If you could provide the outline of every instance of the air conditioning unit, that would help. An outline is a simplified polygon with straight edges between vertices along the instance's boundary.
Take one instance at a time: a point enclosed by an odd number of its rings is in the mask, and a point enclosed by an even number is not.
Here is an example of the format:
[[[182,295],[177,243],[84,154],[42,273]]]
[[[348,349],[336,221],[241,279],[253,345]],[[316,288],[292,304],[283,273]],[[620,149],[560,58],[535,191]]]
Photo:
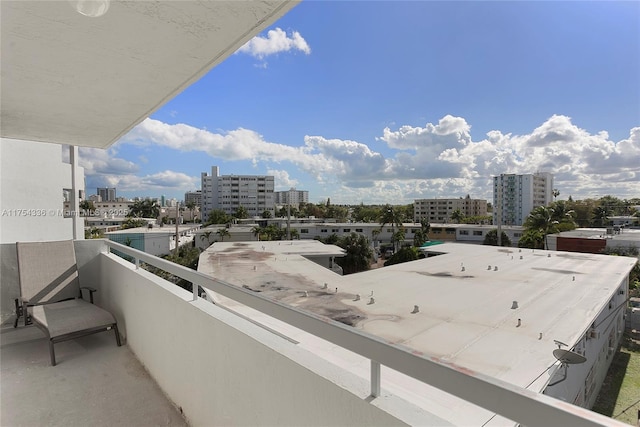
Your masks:
[[[592,328],[592,329],[589,330],[587,334],[587,337],[591,339],[598,339],[600,336],[600,334],[597,330]]]

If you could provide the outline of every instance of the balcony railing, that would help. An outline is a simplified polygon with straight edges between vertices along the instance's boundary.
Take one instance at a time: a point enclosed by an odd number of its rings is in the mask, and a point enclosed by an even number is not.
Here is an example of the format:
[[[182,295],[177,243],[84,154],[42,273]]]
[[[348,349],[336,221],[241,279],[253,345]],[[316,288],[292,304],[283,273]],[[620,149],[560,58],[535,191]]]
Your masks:
[[[381,374],[381,366],[385,366],[476,405],[527,426],[561,425],[566,426],[625,426],[618,421],[570,404],[452,364],[446,364],[411,349],[394,344],[375,336],[321,316],[279,302],[168,261],[111,241],[105,241],[105,250],[116,251],[131,258],[138,269],[141,261],[181,278],[193,284],[192,303],[199,302],[198,291],[199,287],[208,289],[362,356],[370,361],[370,397],[379,397],[384,381]]]

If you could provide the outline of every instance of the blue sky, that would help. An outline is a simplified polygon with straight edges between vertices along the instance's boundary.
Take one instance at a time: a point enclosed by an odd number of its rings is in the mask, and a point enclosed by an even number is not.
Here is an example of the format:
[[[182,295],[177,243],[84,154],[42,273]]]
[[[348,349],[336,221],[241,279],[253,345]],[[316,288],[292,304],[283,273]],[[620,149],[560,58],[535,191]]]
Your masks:
[[[458,197],[491,198],[490,176],[502,173],[552,172],[562,199],[615,195],[622,198],[640,197],[640,2],[441,2],[305,1],[151,116],[108,150],[81,149],[81,163],[85,168],[87,194],[94,194],[96,186],[115,186],[121,196],[183,197],[185,191],[200,189],[200,173],[219,165],[221,174],[275,175],[276,191],[294,187],[308,192],[313,203],[330,198],[333,203],[411,203],[415,198]]]

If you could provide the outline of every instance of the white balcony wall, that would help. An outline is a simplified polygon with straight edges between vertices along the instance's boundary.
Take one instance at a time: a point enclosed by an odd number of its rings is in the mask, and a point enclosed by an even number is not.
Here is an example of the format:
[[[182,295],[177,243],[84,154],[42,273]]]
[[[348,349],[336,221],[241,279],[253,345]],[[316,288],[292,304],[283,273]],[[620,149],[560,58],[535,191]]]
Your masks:
[[[2,138],[0,144],[0,243],[12,243],[18,241],[41,241],[74,239],[74,226],[72,218],[65,218],[63,212],[63,189],[72,189],[71,165],[62,161],[62,146],[58,144],[24,141]],[[76,168],[76,183],[84,183],[84,168]],[[83,224],[81,219],[76,225],[77,238],[83,238]]]
[[[378,406],[390,405],[389,399],[376,399],[375,403],[365,400],[369,386],[366,381],[336,367],[285,339],[271,333],[221,308],[203,300],[191,302],[191,294],[111,254],[101,254],[90,260],[91,251],[77,250],[81,254],[81,280],[99,288],[97,303],[115,314],[127,344],[169,397],[183,412],[191,425],[365,425],[405,425]],[[79,247],[92,242],[87,242],[79,242]]]

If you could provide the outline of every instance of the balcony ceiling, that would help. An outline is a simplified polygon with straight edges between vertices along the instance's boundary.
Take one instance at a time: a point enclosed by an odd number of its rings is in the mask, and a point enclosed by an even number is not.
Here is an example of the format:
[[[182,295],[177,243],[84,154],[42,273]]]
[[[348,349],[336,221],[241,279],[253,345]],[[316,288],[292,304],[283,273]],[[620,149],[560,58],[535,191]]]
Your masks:
[[[108,12],[100,17],[87,17],[77,12],[71,1],[2,1],[1,6],[1,137],[106,148],[155,111],[291,9],[298,2],[281,0],[262,1],[111,1]]]

